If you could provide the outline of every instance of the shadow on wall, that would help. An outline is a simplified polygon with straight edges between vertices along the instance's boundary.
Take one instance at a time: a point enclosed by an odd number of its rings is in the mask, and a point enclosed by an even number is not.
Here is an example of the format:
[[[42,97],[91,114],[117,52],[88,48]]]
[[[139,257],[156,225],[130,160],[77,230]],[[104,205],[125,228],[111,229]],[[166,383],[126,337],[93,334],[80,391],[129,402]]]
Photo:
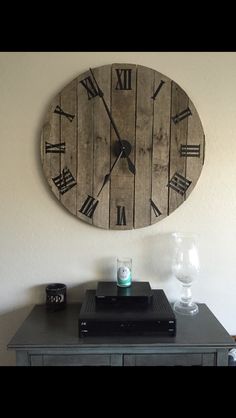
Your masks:
[[[174,252],[175,247],[175,243],[173,238],[172,233],[167,233],[163,234],[159,234],[143,238],[144,246],[145,250],[143,256],[144,270],[147,270],[151,276],[155,276],[158,283],[166,282],[168,280],[172,278],[171,268]],[[145,259],[146,260],[146,267],[145,264]]]

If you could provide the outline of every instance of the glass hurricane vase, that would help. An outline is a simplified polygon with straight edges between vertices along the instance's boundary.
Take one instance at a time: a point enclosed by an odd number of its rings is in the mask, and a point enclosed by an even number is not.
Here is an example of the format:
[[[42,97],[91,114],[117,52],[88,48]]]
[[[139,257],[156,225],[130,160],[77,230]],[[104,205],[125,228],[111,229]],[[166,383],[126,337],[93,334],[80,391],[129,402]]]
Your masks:
[[[192,298],[192,294],[191,287],[193,282],[198,276],[200,267],[199,260],[197,245],[196,240],[196,236],[191,234],[178,233],[174,233],[173,236],[175,240],[175,251],[173,259],[172,267],[172,271],[176,278],[181,282],[182,286],[182,291],[180,299],[174,303],[174,311],[181,314],[189,315],[193,315],[197,314],[199,310],[197,304],[193,302]]]

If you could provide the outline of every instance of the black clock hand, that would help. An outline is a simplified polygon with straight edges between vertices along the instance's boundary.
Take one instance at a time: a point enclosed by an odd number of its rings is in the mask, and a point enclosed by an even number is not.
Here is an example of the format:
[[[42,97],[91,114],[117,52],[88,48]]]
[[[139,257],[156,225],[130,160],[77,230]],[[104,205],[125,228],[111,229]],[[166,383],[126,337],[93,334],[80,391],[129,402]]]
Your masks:
[[[100,88],[95,77],[91,68],[90,67],[90,71],[97,88],[98,94],[101,98],[105,107],[106,111],[108,115],[117,137],[119,141],[121,148],[122,151],[124,155],[128,162],[128,167],[131,173],[134,174],[136,173],[136,170],[134,165],[129,157],[126,153],[126,149],[122,142],[121,138],[115,123],[110,111],[104,98],[104,94],[102,90]]]
[[[122,149],[120,153],[114,162],[111,168],[109,173],[105,175],[103,183],[97,195],[97,199],[98,198],[102,190],[109,180],[110,180],[111,174],[116,164],[117,164],[121,157],[124,151]]]

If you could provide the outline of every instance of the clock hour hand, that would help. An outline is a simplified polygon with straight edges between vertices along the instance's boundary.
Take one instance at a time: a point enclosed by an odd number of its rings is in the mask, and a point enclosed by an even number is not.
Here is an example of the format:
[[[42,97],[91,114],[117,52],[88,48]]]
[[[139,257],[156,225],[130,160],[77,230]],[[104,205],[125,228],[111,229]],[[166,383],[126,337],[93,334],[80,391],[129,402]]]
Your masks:
[[[104,98],[104,94],[102,90],[100,88],[95,77],[93,72],[91,68],[90,67],[90,71],[97,88],[98,94],[101,98],[103,102],[104,106],[109,117],[111,123],[115,132],[119,142],[125,158],[126,158],[128,163],[128,167],[131,173],[135,175],[136,171],[135,167],[133,163],[129,157],[126,153],[126,149],[122,142],[119,132],[113,118],[111,113]]]
[[[110,180],[111,174],[114,168],[120,159],[123,153],[123,151],[122,149],[120,153],[114,162],[111,168],[109,173],[105,175],[103,183],[97,195],[97,199],[98,198],[102,190],[109,180]]]

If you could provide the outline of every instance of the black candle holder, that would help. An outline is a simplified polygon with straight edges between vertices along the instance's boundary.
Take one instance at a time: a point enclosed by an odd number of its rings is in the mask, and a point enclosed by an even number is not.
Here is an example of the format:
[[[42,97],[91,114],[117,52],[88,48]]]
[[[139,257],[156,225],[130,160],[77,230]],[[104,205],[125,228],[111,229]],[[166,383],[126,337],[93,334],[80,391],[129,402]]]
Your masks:
[[[48,285],[46,288],[46,305],[49,310],[55,311],[63,309],[66,307],[66,285],[61,283],[55,283]]]

